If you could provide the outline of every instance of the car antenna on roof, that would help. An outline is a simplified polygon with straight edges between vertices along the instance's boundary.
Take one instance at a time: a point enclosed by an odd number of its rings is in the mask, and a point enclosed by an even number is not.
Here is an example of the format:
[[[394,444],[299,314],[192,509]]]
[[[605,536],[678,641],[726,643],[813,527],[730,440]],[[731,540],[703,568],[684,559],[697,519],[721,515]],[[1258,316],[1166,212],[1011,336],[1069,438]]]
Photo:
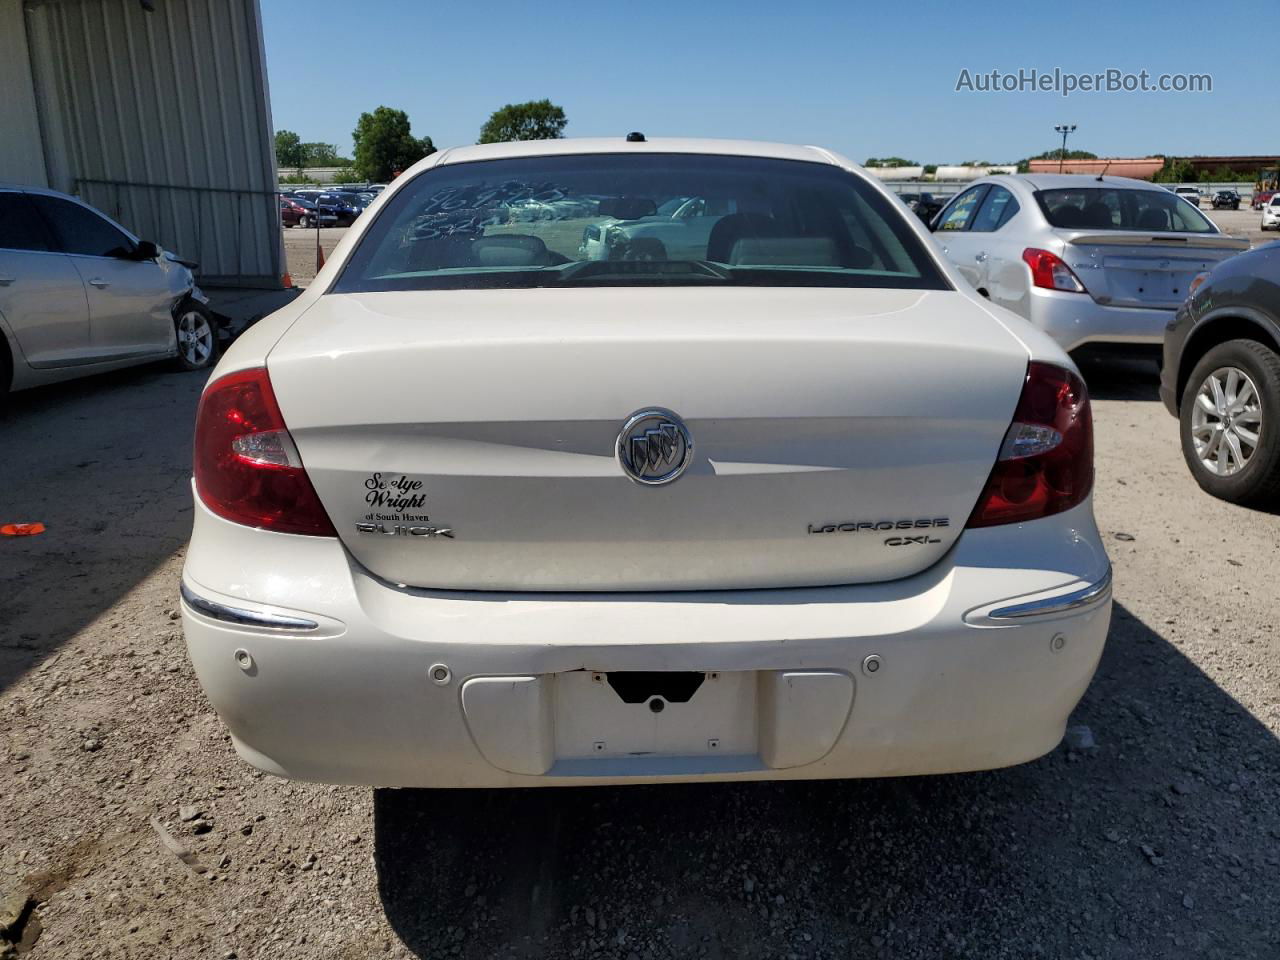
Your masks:
[[[1103,177],[1110,165],[1112,161],[1108,159],[1103,169],[1095,179],[1099,182],[1103,182]]]
[[[646,142],[646,137],[642,132],[634,131],[627,134],[626,139],[625,137],[626,142]]]

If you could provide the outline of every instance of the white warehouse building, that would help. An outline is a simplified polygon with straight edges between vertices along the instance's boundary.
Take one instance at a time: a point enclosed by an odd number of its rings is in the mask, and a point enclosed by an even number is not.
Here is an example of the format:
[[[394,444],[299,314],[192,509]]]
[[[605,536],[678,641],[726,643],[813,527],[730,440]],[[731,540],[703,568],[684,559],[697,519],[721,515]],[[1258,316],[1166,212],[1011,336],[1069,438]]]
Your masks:
[[[79,196],[137,233],[184,257],[198,261],[201,285],[279,287],[284,268],[276,189],[276,171],[259,0],[0,0],[0,182],[47,187]]]

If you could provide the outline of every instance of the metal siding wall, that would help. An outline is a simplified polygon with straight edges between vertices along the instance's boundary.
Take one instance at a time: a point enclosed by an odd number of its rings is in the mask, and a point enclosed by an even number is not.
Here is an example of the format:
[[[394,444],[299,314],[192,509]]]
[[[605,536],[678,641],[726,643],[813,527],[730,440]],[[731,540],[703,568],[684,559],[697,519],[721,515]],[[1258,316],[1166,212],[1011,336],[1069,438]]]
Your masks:
[[[0,181],[42,186],[48,185],[28,50],[22,0],[0,0]]]
[[[53,187],[75,193],[119,220],[139,235],[200,263],[203,282],[278,283],[282,270],[282,247],[275,190],[276,173],[257,0],[157,0],[154,13],[143,12],[137,0],[51,0],[31,4],[32,56],[46,129],[46,155]]]

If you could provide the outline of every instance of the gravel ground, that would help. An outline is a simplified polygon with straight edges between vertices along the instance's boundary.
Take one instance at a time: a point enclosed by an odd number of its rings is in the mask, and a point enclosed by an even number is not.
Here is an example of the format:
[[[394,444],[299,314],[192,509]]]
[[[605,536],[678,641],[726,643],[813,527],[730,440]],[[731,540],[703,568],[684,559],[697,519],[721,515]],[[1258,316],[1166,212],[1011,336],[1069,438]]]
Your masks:
[[[1175,422],[1156,401],[1151,368],[1116,362],[1086,370],[1094,391],[1098,457],[1097,514],[1116,567],[1116,616],[1098,675],[1076,714],[1071,742],[1033,764],[982,774],[870,781],[514,791],[380,791],[279,782],[239,762],[193,677],[175,618],[177,579],[190,526],[189,431],[203,378],[150,367],[14,396],[0,419],[0,521],[43,520],[44,536],[0,539],[0,920],[31,958],[620,957],[1274,958],[1280,954],[1280,651],[1274,572],[1280,562],[1280,516],[1241,509],[1203,496],[1181,463]]]
[[[317,235],[325,257],[328,257],[349,228],[341,227],[327,227],[316,229],[304,229],[295,227],[283,229],[287,268],[295,284],[301,287],[309,285],[316,275],[316,253]]]

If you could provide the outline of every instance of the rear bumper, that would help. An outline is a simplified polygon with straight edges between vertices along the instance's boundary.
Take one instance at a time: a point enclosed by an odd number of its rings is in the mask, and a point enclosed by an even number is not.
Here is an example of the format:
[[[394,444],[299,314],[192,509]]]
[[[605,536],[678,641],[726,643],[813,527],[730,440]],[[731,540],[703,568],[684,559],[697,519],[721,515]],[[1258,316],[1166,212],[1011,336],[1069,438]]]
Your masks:
[[[1114,307],[1097,303],[1088,294],[1051,291],[1036,288],[1031,291],[1030,319],[1032,323],[1047,333],[1068,352],[1089,344],[1161,345],[1165,331],[1175,313],[1174,309]]]
[[[355,565],[337,541],[252,531],[211,516],[197,500],[195,529],[184,572],[183,624],[195,671],[244,759],[262,770],[295,779],[388,786],[481,787],[746,779],[862,777],[987,769],[1030,760],[1055,747],[1099,660],[1110,617],[1109,567],[1087,503],[1065,515],[1015,527],[967,531],[947,558],[920,575],[891,583],[829,588],[656,594],[504,594],[424,591],[389,586]],[[616,671],[693,671],[708,675],[691,699],[654,714],[646,703],[623,704],[602,675]],[[254,624],[260,615],[290,617],[316,626]],[[225,617],[218,604],[246,615]]]

